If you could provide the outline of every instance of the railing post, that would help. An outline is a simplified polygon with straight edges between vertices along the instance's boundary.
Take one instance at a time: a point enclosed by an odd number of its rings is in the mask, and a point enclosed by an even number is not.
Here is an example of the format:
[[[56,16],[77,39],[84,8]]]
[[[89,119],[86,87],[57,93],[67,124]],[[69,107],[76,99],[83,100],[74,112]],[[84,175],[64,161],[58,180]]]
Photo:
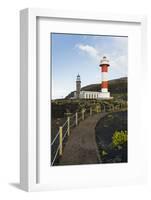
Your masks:
[[[96,108],[96,113],[99,113],[99,105],[97,105]]]
[[[104,107],[104,112],[106,112],[105,108],[105,104]]]
[[[78,113],[76,112],[75,117],[75,121],[77,127],[78,124]]]
[[[84,110],[82,108],[82,120],[84,120]]]
[[[97,105],[95,108],[97,114]]]
[[[59,154],[61,157],[63,150],[62,152],[63,148],[62,141],[63,143],[62,138],[62,127],[63,126],[59,127],[59,148],[60,146],[59,150]]]
[[[67,126],[68,132],[68,137],[70,134],[70,117],[68,117],[67,119],[68,123],[67,121],[68,125]]]
[[[90,116],[92,116],[92,107],[90,107]]]

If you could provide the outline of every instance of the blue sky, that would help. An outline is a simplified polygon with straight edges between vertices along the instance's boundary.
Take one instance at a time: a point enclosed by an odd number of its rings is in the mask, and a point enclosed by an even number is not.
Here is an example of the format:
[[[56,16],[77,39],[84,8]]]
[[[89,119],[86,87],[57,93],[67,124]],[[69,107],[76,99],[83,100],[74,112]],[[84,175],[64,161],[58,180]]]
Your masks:
[[[81,77],[81,82],[82,86],[95,83],[101,83],[101,74],[99,66],[100,60],[103,56],[107,56],[110,62],[109,73],[109,80],[121,77],[127,77],[128,53],[128,38],[126,37],[105,36],[87,35],[73,34],[51,33],[50,40],[51,38],[51,52],[52,60],[51,58],[52,72],[52,99],[63,98],[69,94],[70,92],[75,90],[75,82],[77,74],[79,73]]]

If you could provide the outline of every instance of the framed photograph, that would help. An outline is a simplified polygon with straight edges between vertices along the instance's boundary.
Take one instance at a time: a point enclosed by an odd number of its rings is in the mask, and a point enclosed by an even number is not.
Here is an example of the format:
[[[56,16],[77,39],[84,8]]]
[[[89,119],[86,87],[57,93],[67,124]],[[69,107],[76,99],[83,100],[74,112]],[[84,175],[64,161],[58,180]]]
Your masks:
[[[44,9],[25,9],[20,12],[20,42],[21,46],[20,53],[20,82],[21,86],[20,95],[20,112],[21,110],[20,121],[20,183],[23,190],[30,191],[77,188],[88,187],[96,187],[114,185],[124,185],[141,183],[145,183],[147,175],[146,168],[145,140],[146,136],[144,132],[145,123],[142,117],[142,101],[146,78],[146,20],[145,16],[104,15],[97,13],[89,13],[60,12]]]

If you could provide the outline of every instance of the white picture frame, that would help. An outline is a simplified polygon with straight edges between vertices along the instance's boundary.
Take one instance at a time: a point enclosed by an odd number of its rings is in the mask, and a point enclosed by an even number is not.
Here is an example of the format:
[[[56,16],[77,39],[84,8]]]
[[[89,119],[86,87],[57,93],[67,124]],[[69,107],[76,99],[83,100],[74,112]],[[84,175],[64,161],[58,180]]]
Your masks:
[[[105,182],[95,181],[98,183],[94,183],[95,180],[97,180],[97,175],[92,181],[92,177],[89,177],[89,171],[87,175],[91,181],[87,184],[87,180],[83,180],[82,184],[78,183],[74,184],[74,177],[73,181],[64,183],[59,182],[59,184],[53,184],[53,182],[48,183],[40,182],[39,178],[39,173],[41,173],[39,160],[39,156],[40,152],[38,143],[39,143],[38,135],[37,134],[39,126],[38,127],[39,119],[38,101],[39,95],[38,90],[39,84],[37,76],[38,76],[37,64],[38,60],[37,51],[38,42],[37,37],[37,18],[46,18],[47,20],[56,19],[75,21],[87,21],[92,23],[95,22],[99,23],[101,21],[113,24],[115,23],[126,24],[132,26],[135,24],[139,25],[140,33],[141,40],[139,41],[141,49],[140,66],[138,74],[141,74],[144,66],[147,67],[146,60],[146,44],[147,46],[146,37],[146,16],[132,16],[116,15],[108,14],[92,13],[80,12],[76,13],[71,11],[55,11],[47,9],[35,9],[27,9],[21,10],[20,15],[20,182],[21,188],[27,191],[32,191],[47,190],[77,187],[87,187],[98,186],[128,184],[142,183],[146,182],[146,166],[145,157],[144,155],[143,162],[139,168],[138,166],[139,172],[133,176],[130,174],[127,178],[120,179],[119,174],[116,181],[114,175],[111,181],[109,177]],[[145,136],[146,135],[140,132],[140,141],[142,138],[142,145]],[[114,166],[114,170],[117,171],[122,166]],[[142,80],[142,87],[145,83],[145,74]],[[136,81],[138,81],[139,77],[136,77]],[[66,168],[69,172],[70,167]],[[142,151],[145,152],[145,146]],[[141,125],[144,126],[143,120]],[[66,173],[66,169],[64,168],[64,172]],[[140,107],[142,102],[139,102]],[[96,166],[93,167],[93,169],[94,171]],[[110,165],[105,167],[110,168]],[[70,174],[72,177],[72,170]],[[49,149],[50,147],[46,147]]]

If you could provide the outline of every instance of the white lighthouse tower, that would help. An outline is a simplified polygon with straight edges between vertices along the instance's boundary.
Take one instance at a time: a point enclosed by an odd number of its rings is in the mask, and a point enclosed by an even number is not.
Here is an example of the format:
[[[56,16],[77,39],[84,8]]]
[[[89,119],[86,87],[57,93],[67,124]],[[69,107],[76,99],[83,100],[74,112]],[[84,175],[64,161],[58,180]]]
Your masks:
[[[105,55],[101,60],[100,62],[100,66],[99,64],[101,70],[102,78],[101,88],[101,92],[99,96],[99,98],[103,98],[106,99],[111,98],[110,96],[110,92],[108,92],[108,71],[109,65],[110,67],[109,61]]]
[[[79,99],[80,97],[81,83],[80,75],[78,73],[76,80],[76,98]]]

